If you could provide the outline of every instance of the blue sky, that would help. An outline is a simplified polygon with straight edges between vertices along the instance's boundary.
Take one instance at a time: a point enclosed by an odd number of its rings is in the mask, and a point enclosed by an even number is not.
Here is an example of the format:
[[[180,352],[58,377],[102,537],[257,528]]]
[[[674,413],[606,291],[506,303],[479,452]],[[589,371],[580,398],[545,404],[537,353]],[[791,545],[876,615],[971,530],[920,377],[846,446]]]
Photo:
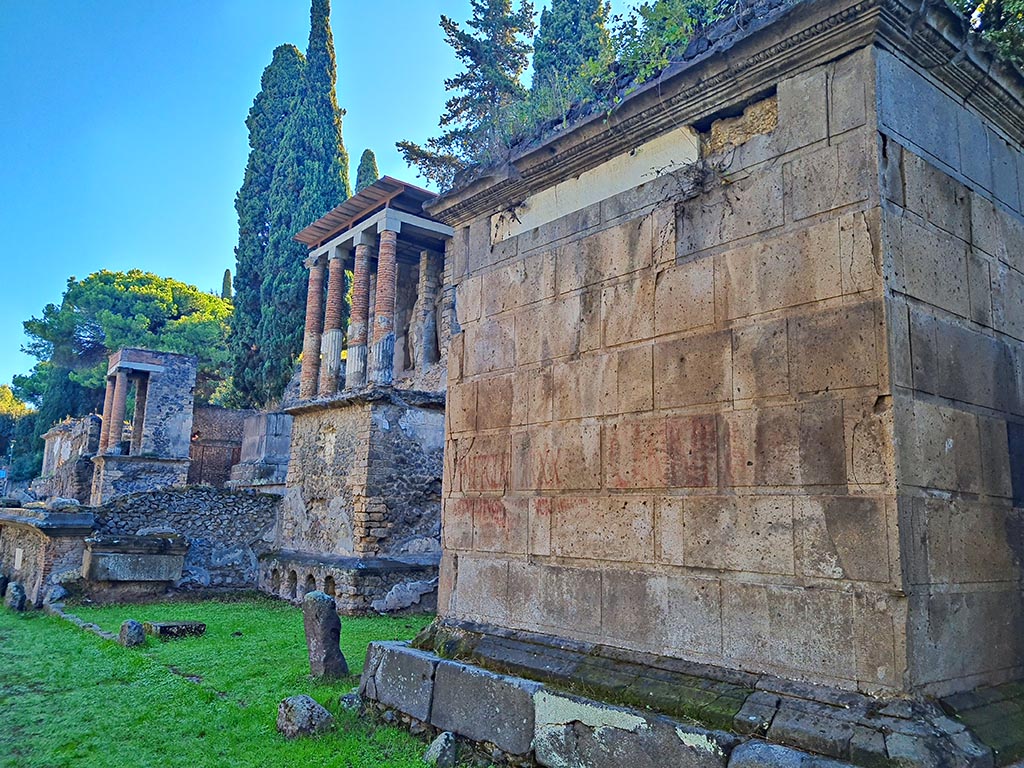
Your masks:
[[[34,360],[18,350],[25,341],[20,322],[60,299],[69,276],[83,277],[100,269],[125,270],[136,267],[219,291],[224,268],[233,268],[237,221],[233,205],[248,153],[245,118],[274,47],[287,41],[305,49],[309,22],[307,0],[178,0],[162,3],[133,0],[0,1],[0,384],[30,369]],[[393,147],[398,139],[421,140],[433,134],[446,97],[442,82],[458,68],[437,24],[441,12],[461,21],[469,16],[469,0],[333,0],[332,21],[338,64],[338,99],[346,114],[343,133],[354,171],[364,147],[375,150],[381,173],[416,181]]]

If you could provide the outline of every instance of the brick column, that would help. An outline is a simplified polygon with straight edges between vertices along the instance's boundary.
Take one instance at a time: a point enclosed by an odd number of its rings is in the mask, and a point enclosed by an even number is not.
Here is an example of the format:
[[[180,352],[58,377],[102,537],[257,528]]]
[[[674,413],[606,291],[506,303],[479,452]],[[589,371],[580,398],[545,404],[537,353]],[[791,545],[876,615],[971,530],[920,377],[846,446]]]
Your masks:
[[[309,268],[308,288],[304,338],[300,379],[300,398],[306,399],[317,395],[320,364],[321,336],[323,325],[323,293],[324,261],[322,257],[317,257],[311,262],[306,261]]]
[[[100,437],[98,453],[104,453],[109,445],[110,434],[111,416],[115,386],[115,377],[107,377],[106,382],[106,388],[102,416]]]
[[[394,326],[397,285],[397,232],[385,230],[379,234],[379,244],[373,342],[369,362],[369,378],[371,382],[381,385],[390,385],[393,379],[395,334]]]
[[[425,250],[420,253],[420,259],[416,302],[413,312],[413,320],[416,330],[416,343],[412,353],[415,367],[422,370],[437,360],[439,350],[436,306],[439,284],[437,270],[431,253]]]
[[[323,336],[321,342],[321,364],[319,386],[319,395],[335,395],[339,385],[343,336],[342,326],[345,298],[345,282],[344,277],[346,260],[342,254],[335,253],[329,260],[328,284]]]
[[[144,374],[136,378],[136,393],[132,437],[129,451],[129,455],[138,455],[142,452],[143,438],[145,427],[145,418],[149,378],[148,374]]]
[[[126,371],[118,370],[115,375],[115,385],[111,409],[107,452],[120,456],[120,447],[126,410],[126,405],[129,385]]]
[[[355,248],[352,300],[348,331],[348,345],[345,387],[349,389],[363,387],[366,381],[367,335],[369,304],[370,257],[368,244],[357,244]]]

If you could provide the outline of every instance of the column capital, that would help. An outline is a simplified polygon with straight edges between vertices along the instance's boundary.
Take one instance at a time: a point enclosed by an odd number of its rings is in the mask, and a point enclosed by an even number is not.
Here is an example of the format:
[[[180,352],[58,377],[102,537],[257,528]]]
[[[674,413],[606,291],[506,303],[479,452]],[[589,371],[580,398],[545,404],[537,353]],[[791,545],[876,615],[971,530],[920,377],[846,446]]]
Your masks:
[[[338,245],[331,248],[328,260],[333,261],[337,260],[346,261],[351,258],[353,253],[352,249]]]
[[[325,253],[315,253],[310,255],[302,262],[307,269],[311,269],[316,266],[322,266],[326,263]]]
[[[397,213],[389,209],[385,209],[381,218],[378,223],[377,228],[378,234],[383,234],[383,232],[392,232],[396,234],[400,233],[402,224],[401,219]]]

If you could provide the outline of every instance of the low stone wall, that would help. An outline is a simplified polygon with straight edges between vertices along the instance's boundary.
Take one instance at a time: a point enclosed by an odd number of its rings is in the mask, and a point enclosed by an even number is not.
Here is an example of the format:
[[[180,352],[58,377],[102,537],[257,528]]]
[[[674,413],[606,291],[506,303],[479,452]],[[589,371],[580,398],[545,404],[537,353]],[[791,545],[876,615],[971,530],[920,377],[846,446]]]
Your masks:
[[[279,497],[250,491],[233,491],[200,486],[137,493],[119,497],[95,509],[97,532],[102,535],[135,535],[158,532],[178,534],[186,539],[189,546],[179,587],[192,588],[210,587],[255,588],[257,584],[258,556],[271,540]]]
[[[669,765],[696,768],[844,768],[894,765],[909,768],[948,766],[983,768],[1006,764],[1001,753],[993,761],[993,745],[980,738],[984,725],[975,729],[947,715],[944,709],[961,714],[961,704],[955,701],[881,701],[861,695],[759,675],[565,641],[554,656],[538,652],[536,638],[441,632],[432,638],[436,652],[414,648],[402,642],[373,642],[368,649],[359,691],[368,710],[399,712],[397,720],[417,732],[452,732],[486,754],[505,753],[494,762],[518,766],[572,766],[658,768]],[[620,702],[632,694],[686,702],[684,709],[669,715],[649,705],[615,706],[574,691],[586,690],[592,682],[601,699],[614,687]],[[1013,690],[988,689],[1011,718],[1021,711]]]
[[[338,556],[314,556],[304,553],[277,550],[260,558],[259,590],[298,604],[308,592],[319,590],[334,597],[339,613],[350,615],[375,611],[379,613],[432,612],[436,610],[439,554],[431,553],[395,558],[365,558]]]

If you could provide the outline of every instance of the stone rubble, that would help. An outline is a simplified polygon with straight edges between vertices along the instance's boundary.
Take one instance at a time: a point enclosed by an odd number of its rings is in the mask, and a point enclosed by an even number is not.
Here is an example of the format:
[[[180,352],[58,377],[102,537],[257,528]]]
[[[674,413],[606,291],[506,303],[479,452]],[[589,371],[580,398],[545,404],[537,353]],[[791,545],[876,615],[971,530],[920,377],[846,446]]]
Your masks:
[[[279,705],[278,714],[276,724],[277,730],[287,738],[316,735],[325,732],[334,726],[334,718],[325,708],[308,695],[298,695],[284,699]]]
[[[130,619],[123,622],[119,630],[118,642],[125,647],[133,647],[141,645],[145,643],[146,637],[145,629],[141,623]]]

